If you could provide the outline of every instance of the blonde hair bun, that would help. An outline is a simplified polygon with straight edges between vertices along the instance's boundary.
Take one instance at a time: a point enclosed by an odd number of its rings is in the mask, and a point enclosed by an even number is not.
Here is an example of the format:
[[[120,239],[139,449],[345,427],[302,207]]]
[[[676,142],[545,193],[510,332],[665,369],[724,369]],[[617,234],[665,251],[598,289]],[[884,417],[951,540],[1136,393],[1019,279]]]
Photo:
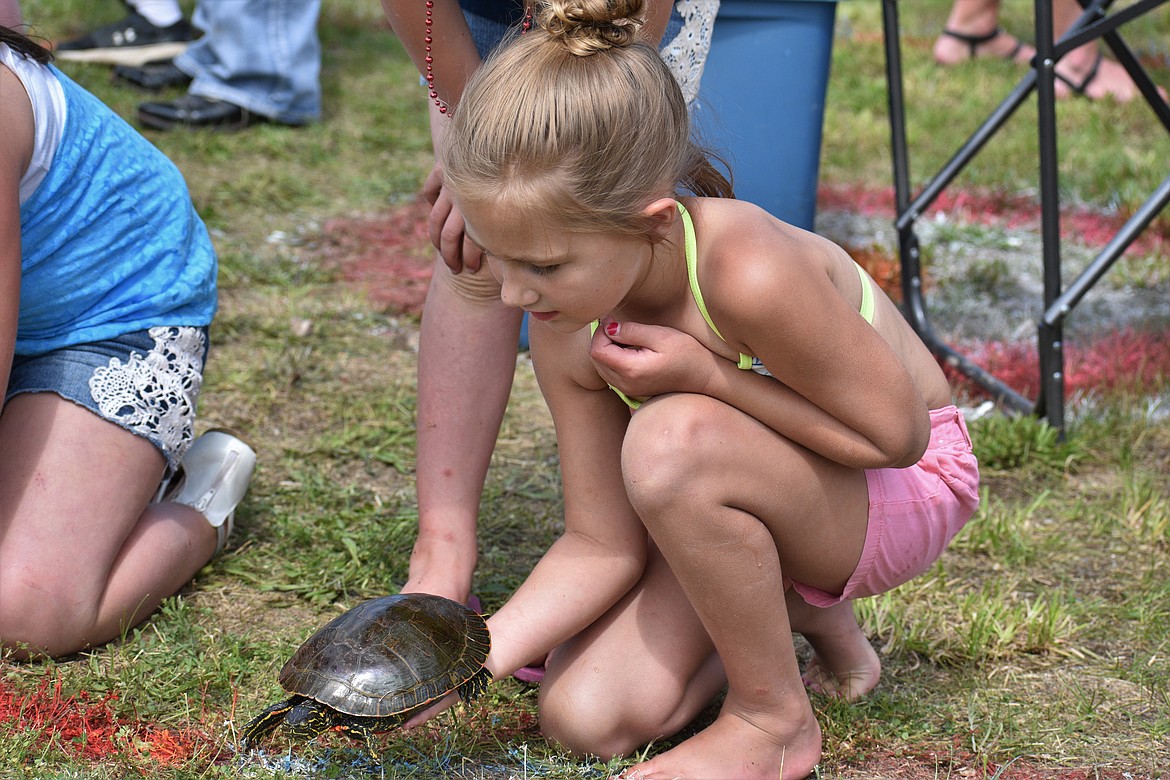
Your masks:
[[[560,41],[572,53],[579,56],[586,56],[613,48],[626,47],[633,43],[644,21],[643,16],[644,0],[547,0],[538,14],[539,23],[551,37]]]

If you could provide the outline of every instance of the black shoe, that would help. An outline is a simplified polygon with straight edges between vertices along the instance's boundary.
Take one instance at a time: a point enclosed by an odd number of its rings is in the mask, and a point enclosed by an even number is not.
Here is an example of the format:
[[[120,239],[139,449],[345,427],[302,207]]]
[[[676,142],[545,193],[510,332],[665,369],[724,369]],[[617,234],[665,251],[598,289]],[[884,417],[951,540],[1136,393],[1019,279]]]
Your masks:
[[[239,130],[257,122],[264,121],[264,117],[252,113],[241,107],[231,103],[188,94],[173,101],[141,103],[138,107],[138,117],[141,123],[147,127],[159,130],[168,130],[180,127],[197,129],[202,128],[225,131]]]
[[[138,89],[150,92],[158,92],[169,87],[184,87],[190,84],[192,78],[173,64],[173,60],[162,60],[149,62],[140,67],[121,65],[115,67],[113,73],[113,80],[118,83],[131,86]]]
[[[132,12],[123,20],[97,29],[76,39],[60,43],[55,48],[55,55],[62,60],[79,61],[109,64],[140,65],[153,60],[169,59],[182,53],[196,36],[194,28],[184,19],[166,28],[157,27],[138,14]]]

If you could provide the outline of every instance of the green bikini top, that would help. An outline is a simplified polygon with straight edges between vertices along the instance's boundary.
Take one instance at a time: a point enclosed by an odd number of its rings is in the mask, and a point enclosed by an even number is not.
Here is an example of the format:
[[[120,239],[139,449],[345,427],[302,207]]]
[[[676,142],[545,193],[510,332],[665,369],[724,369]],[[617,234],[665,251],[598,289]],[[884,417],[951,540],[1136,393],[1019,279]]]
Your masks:
[[[681,202],[676,202],[684,228],[685,255],[690,288],[698,309],[709,327],[721,340],[725,340],[709,315],[698,281],[697,270],[697,245],[692,221],[688,211]],[[862,297],[859,312],[865,321],[872,324],[875,302],[871,281],[863,268],[855,262],[862,284]],[[772,375],[758,358],[740,352],[737,365],[740,370],[752,370],[764,375]],[[610,384],[611,389],[616,393],[632,408],[638,408],[645,399],[637,399],[629,397]],[[591,334],[595,332],[600,322],[595,320],[590,326]]]

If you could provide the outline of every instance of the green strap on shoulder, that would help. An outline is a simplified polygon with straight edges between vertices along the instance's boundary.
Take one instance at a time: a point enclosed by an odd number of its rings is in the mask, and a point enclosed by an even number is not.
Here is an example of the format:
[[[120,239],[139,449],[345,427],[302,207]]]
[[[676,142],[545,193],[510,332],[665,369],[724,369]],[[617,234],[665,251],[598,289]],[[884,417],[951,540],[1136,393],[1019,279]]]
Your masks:
[[[721,339],[725,340],[709,314],[697,279],[697,245],[692,221],[688,211],[681,202],[676,202],[684,228],[685,256],[687,267],[689,284],[693,297],[702,316],[712,331]],[[862,296],[859,312],[866,322],[872,323],[875,307],[875,298],[872,287],[872,282],[863,268],[855,262],[862,283]],[[643,401],[632,398],[611,385],[609,386],[630,408],[637,409]],[[747,370],[752,368],[753,357],[740,352],[737,364],[739,369]],[[590,325],[591,337],[596,331],[600,322],[595,320]]]
[[[684,224],[686,257],[689,281],[692,294],[701,313],[711,330],[722,339],[722,335],[710,317],[697,278],[697,251],[693,225],[688,212],[682,204],[677,203]],[[871,281],[863,267],[855,262],[862,284],[862,296],[859,312],[865,321],[872,324],[875,307],[875,299]],[[752,357],[740,353],[739,368],[751,368]]]
[[[872,324],[875,306],[874,294],[872,288],[872,283],[867,273],[860,265],[855,262],[855,265],[860,275],[862,288],[862,297],[859,312],[866,322]]]
[[[697,245],[692,221],[687,210],[680,201],[676,203],[681,216],[684,228],[685,244],[685,253],[689,282],[693,297],[700,312],[709,327],[721,340],[725,340],[709,315],[697,278]],[[739,369],[746,370],[752,367],[752,357],[740,352],[737,364]]]

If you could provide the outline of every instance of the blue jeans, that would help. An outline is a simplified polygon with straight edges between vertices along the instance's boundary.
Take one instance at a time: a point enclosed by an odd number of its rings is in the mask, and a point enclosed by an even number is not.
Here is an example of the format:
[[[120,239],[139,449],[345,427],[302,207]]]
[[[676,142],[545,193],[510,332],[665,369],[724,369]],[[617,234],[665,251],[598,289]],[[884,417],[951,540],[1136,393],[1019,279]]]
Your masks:
[[[188,94],[229,102],[254,113],[285,124],[304,124],[319,118],[321,113],[320,65],[321,50],[316,28],[321,0],[199,0],[193,18],[193,24],[204,32],[203,36],[174,60],[176,67],[193,77]]]
[[[524,7],[521,1],[493,3],[489,0],[461,0],[460,4],[471,35],[481,59],[485,59],[504,39],[509,33],[515,33],[515,28],[524,18]],[[683,19],[676,4],[662,38],[663,44],[673,40],[682,28]],[[421,83],[425,86],[425,80]]]

